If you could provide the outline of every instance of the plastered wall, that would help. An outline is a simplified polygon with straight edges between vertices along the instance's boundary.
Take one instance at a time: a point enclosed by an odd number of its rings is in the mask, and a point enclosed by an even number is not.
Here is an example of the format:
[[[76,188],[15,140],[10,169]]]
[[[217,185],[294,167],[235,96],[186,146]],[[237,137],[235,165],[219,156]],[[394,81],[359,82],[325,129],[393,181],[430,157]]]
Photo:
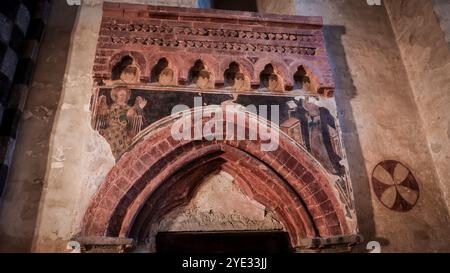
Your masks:
[[[430,14],[432,6],[424,1],[410,1],[424,3],[422,14],[417,16],[415,9],[403,9],[394,1],[386,1],[386,7],[373,7],[361,0],[296,0],[295,9],[297,15],[323,16],[326,27],[326,38],[336,84],[336,99],[352,178],[360,231],[367,241],[380,241],[383,252],[403,251],[450,251],[450,224],[445,195],[449,192],[444,178],[448,175],[448,153],[449,121],[444,108],[449,105],[447,87],[449,82],[445,75],[448,70],[448,57],[442,48],[444,36]],[[91,197],[115,161],[105,140],[90,127],[89,105],[92,89],[92,69],[101,17],[101,1],[87,0],[78,9],[70,36],[70,45],[60,59],[54,60],[52,52],[43,51],[42,74],[50,67],[59,67],[58,71],[63,70],[60,85],[51,85],[52,79],[40,89],[60,96],[55,99],[50,117],[54,121],[45,126],[35,117],[30,117],[22,135],[15,158],[17,166],[26,162],[46,162],[25,170],[13,168],[10,180],[19,182],[8,184],[0,213],[0,242],[9,242],[0,246],[0,250],[65,251],[67,240],[77,232],[80,220]],[[417,206],[407,213],[391,212],[379,202],[371,190],[370,178],[373,168],[381,161],[388,159],[399,160],[411,169],[419,182],[420,196]],[[31,136],[40,130],[39,124],[47,127],[49,143],[46,151],[31,159],[30,151],[36,150],[36,142]],[[125,1],[140,3],[174,5],[197,7],[194,0],[180,1]],[[411,21],[422,27],[414,30],[405,28],[403,19],[398,19],[400,8]],[[286,13],[286,6],[259,4],[267,13]],[[27,106],[33,115],[40,114],[32,108],[43,103],[38,95],[30,98]],[[428,48],[437,44],[438,57]],[[54,20],[65,13],[52,14]],[[357,251],[366,251],[363,244]],[[59,37],[53,37],[48,42],[56,41]],[[54,48],[65,48],[56,44]],[[32,183],[39,178],[38,185]],[[426,63],[425,69],[420,69]]]
[[[402,52],[399,47],[385,6],[368,6],[366,1],[350,0],[320,0],[298,0],[296,4],[297,15],[322,15],[328,30],[326,35],[328,51],[334,67],[334,75],[337,86],[336,94],[343,133],[353,183],[361,233],[368,240],[381,242],[382,251],[438,251],[449,250],[449,242],[448,213],[437,170],[434,165],[428,142],[429,125],[422,118],[414,93],[414,83],[410,81],[409,74],[403,63]],[[420,196],[416,207],[406,213],[393,212],[384,207],[374,195],[371,189],[370,179],[374,167],[381,161],[388,159],[398,160],[407,165],[413,172],[420,184]],[[421,78],[422,82],[431,85],[439,85],[439,80]],[[430,107],[444,107],[445,103],[435,98],[435,105]],[[430,33],[435,36],[439,29],[433,28]],[[420,6],[413,10],[421,11]],[[408,50],[410,57],[415,56]],[[428,48],[429,56],[433,56]]]

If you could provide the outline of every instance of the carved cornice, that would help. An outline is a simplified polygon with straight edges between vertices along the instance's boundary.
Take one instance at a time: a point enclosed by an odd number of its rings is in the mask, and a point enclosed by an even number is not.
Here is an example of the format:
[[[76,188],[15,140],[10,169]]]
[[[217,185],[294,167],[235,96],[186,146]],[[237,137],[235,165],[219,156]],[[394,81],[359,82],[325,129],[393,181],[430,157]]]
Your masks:
[[[245,29],[245,27],[230,29],[225,29],[209,27],[170,26],[153,24],[144,22],[122,21],[111,19],[106,19],[102,25],[100,35],[107,38],[102,40],[103,43],[121,44],[125,45],[129,44],[150,45],[184,48],[203,48],[244,52],[266,52],[282,54],[296,54],[308,56],[315,56],[317,48],[321,46],[322,40],[320,33],[300,34],[287,31],[250,31]]]
[[[167,58],[176,70],[176,77],[182,86],[187,80],[189,69],[197,59],[202,59],[214,76],[216,87],[224,84],[223,74],[232,61],[241,65],[252,86],[256,88],[260,81],[260,74],[267,64],[272,64],[276,73],[282,80],[286,90],[295,89],[294,75],[300,66],[304,67],[311,82],[312,89],[318,94],[333,95],[334,85],[324,42],[321,17],[292,16],[216,10],[152,6],[146,5],[111,3],[105,2],[94,68],[94,77],[98,80],[111,80],[111,69],[117,62],[117,56],[133,55],[141,71],[141,83],[148,83],[151,70],[160,58]]]

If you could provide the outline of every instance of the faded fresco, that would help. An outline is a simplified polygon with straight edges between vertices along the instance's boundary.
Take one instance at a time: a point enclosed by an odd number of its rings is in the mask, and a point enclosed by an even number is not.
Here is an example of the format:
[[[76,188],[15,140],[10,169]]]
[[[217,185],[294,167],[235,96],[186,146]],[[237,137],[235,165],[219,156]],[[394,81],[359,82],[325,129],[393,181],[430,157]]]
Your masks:
[[[106,140],[110,145],[114,157],[119,160],[122,154],[126,152],[139,132],[156,122],[171,115],[173,107],[180,104],[195,108],[194,99],[201,99],[203,106],[214,105],[223,105],[230,102],[245,107],[252,105],[258,109],[262,105],[277,105],[280,111],[278,119],[274,119],[281,131],[285,133],[294,141],[305,148],[329,173],[338,177],[336,184],[342,198],[348,209],[352,209],[351,189],[348,184],[345,166],[342,164],[343,156],[338,124],[332,109],[328,108],[329,102],[334,99],[309,94],[303,89],[285,91],[281,94],[274,90],[258,89],[242,92],[236,92],[232,87],[241,79],[238,73],[229,86],[218,89],[203,89],[195,84],[179,87],[161,88],[161,77],[167,77],[166,70],[162,68],[160,76],[155,84],[138,85],[99,86],[95,96],[93,126]],[[209,74],[200,71],[194,78],[193,81],[207,83]],[[267,111],[267,118],[271,121],[271,111]],[[197,76],[201,80],[194,80]],[[243,86],[239,83],[239,87]]]
[[[226,102],[230,101],[243,106],[253,105],[257,108],[261,105],[278,105],[280,110],[280,117],[277,125],[296,142],[304,146],[315,158],[319,160],[328,171],[337,175],[344,174],[344,169],[340,162],[342,154],[337,125],[335,119],[327,108],[320,106],[320,98],[308,96],[276,96],[259,92],[255,94],[236,94],[228,92],[207,93],[199,92],[150,90],[153,88],[143,89],[131,89],[125,86],[103,87],[99,89],[94,122],[95,129],[107,140],[116,159],[125,152],[135,136],[143,129],[155,122],[171,114],[173,107],[179,104],[187,105],[190,109],[194,107],[194,98],[201,98],[203,105],[220,105]],[[270,111],[268,111],[269,118],[270,120]]]
[[[96,121],[96,128],[100,133],[108,142],[111,146],[112,153],[117,158],[128,148],[134,136],[143,128],[145,117],[143,110],[147,104],[147,100],[139,96],[134,98],[134,103],[129,105],[131,94],[131,90],[124,86],[114,88],[106,95],[101,95],[98,102]],[[107,96],[109,99],[109,104],[108,101]]]
[[[317,18],[299,18],[293,23],[281,26],[271,21],[265,29],[241,25],[231,21],[229,25],[219,25],[210,23],[194,25],[189,21],[170,25],[163,20],[159,25],[152,20],[135,21],[112,13],[103,18],[93,69],[95,83],[91,106],[93,127],[109,144],[113,155],[117,161],[149,132],[158,121],[170,116],[175,105],[184,105],[191,109],[199,106],[194,101],[201,99],[201,106],[218,106],[238,105],[244,109],[249,106],[259,110],[261,105],[269,107],[262,117],[270,121],[303,150],[313,157],[331,177],[342,201],[345,205],[348,218],[353,216],[352,190],[349,183],[345,153],[341,144],[339,123],[337,118],[332,72],[328,63],[322,30],[322,22]],[[278,118],[271,119],[271,105],[276,105],[279,110]]]

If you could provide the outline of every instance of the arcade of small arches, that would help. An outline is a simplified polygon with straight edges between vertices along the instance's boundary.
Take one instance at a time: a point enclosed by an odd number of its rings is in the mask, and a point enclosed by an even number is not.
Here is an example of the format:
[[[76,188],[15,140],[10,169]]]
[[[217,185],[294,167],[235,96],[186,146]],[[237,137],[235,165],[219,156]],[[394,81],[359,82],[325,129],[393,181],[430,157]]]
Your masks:
[[[172,56],[154,57],[152,62],[147,62],[145,57],[140,52],[121,52],[112,57],[110,63],[110,75],[105,75],[96,78],[100,85],[115,85],[128,84],[132,85],[145,84],[156,85],[164,87],[191,87],[202,90],[209,89],[219,89],[237,92],[254,92],[260,91],[280,94],[301,93],[329,97],[333,96],[334,87],[323,87],[311,69],[306,65],[295,62],[288,67],[282,63],[271,60],[260,60],[253,64],[245,58],[238,57],[234,59],[226,58],[219,61],[212,61],[206,56],[188,57]]]

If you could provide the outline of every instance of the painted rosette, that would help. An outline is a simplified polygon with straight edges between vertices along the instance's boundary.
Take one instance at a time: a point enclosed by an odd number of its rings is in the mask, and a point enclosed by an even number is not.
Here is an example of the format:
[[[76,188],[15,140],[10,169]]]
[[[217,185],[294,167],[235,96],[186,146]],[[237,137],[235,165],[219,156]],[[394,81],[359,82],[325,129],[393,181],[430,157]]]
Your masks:
[[[392,160],[388,160],[380,163],[375,167],[372,176],[372,185],[375,194],[381,203],[388,209],[399,212],[406,212],[411,210],[417,203],[420,193],[418,182],[412,173],[405,165],[400,162]]]

